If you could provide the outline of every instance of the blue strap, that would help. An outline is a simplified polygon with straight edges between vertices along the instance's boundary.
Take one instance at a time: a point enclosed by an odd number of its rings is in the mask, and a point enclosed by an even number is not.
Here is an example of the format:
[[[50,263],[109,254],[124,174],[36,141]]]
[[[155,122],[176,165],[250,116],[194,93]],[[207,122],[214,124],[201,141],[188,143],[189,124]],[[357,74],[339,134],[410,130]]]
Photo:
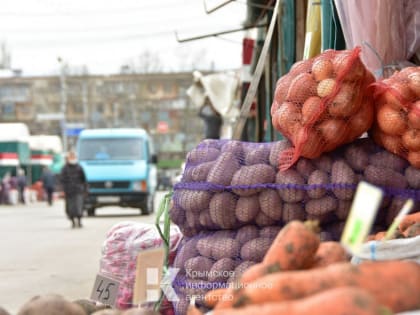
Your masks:
[[[376,259],[376,246],[377,242],[376,241],[372,241],[370,245],[371,260],[375,261]]]

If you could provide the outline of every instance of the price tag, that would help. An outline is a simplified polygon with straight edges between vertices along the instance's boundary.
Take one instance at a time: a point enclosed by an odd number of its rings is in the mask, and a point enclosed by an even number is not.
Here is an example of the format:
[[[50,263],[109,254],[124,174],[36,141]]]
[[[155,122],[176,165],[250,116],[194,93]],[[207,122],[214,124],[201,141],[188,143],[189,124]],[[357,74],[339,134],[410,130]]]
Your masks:
[[[367,237],[371,229],[382,199],[383,193],[381,189],[365,182],[360,182],[357,188],[347,221],[342,235],[341,242],[344,246],[348,248],[352,253],[356,253]]]
[[[100,274],[99,273],[96,277],[93,289],[91,295],[91,299],[100,303],[111,306],[115,306],[116,298],[117,297],[120,284],[117,280],[110,278]]]

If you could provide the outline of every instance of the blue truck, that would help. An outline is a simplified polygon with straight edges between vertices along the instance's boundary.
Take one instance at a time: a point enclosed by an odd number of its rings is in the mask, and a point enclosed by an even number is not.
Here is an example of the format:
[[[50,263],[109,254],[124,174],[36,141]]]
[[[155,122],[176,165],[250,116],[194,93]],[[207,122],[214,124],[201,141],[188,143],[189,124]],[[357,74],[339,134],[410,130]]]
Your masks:
[[[124,207],[139,208],[141,214],[148,214],[154,212],[154,199],[157,183],[157,157],[154,151],[152,140],[144,129],[136,128],[109,128],[105,129],[85,129],[79,135],[76,147],[80,164],[85,172],[88,184],[88,190],[84,202],[84,208],[89,216],[94,216],[96,208],[114,205]]]

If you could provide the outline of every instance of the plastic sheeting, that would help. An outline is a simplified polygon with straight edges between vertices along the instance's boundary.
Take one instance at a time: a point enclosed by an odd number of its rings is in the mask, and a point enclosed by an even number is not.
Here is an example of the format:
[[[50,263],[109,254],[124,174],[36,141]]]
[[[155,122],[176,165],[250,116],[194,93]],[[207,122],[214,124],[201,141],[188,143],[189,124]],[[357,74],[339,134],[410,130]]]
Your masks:
[[[233,106],[239,83],[239,78],[233,73],[216,73],[204,76],[200,72],[196,71],[193,73],[194,79],[194,84],[187,90],[187,94],[191,99],[195,107],[199,108],[204,105],[206,98],[208,98],[212,107],[222,116],[226,116],[231,110]]]
[[[398,1],[392,0],[355,0],[351,1],[343,0],[335,0],[335,2],[348,49],[358,46],[364,46],[361,58],[370,71],[374,72],[376,76],[380,77],[384,76],[384,69],[395,67],[403,67],[407,62],[420,49],[420,0],[402,0]]]

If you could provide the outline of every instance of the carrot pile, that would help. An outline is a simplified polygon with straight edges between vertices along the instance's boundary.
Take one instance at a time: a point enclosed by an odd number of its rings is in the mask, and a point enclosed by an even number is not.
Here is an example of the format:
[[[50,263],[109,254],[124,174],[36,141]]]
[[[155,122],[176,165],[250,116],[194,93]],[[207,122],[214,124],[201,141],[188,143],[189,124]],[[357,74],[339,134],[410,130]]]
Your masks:
[[[415,237],[420,235],[420,212],[416,212],[406,216],[399,225],[393,237],[394,239],[401,238],[410,238]],[[386,233],[385,231],[381,231],[374,234],[370,235],[367,240],[368,241],[375,240],[379,241],[384,239]]]
[[[385,314],[420,309],[420,265],[414,262],[404,261],[366,262],[356,265],[349,263],[347,254],[340,244],[335,242],[320,242],[318,235],[302,222],[292,221],[281,230],[261,263],[248,268],[235,286],[225,289],[214,290],[207,293],[205,301],[209,301],[208,306],[213,308],[213,315],[282,314],[294,315],[307,314],[319,315],[370,314]]]

